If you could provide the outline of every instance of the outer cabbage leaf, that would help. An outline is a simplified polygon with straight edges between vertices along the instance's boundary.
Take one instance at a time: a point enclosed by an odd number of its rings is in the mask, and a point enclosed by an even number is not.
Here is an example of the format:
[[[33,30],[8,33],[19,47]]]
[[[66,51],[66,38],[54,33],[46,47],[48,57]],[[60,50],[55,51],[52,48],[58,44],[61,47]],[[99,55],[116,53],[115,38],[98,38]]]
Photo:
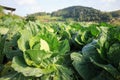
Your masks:
[[[4,46],[4,51],[3,52],[8,59],[12,60],[13,57],[17,55],[21,55],[21,52],[18,47],[17,40],[18,40],[20,36],[21,35],[17,32],[22,29],[19,27],[13,26],[15,27],[10,27],[8,32],[7,32]]]
[[[4,76],[3,75],[0,79],[1,80],[32,80],[32,78],[30,77],[26,77],[19,73],[15,72],[12,73],[8,75]]]
[[[26,64],[24,60],[24,58],[20,57],[14,57],[13,60],[12,66],[15,70],[16,71],[21,73],[25,76],[32,76],[39,77],[43,75],[43,74],[47,74],[53,72],[55,70],[54,65],[48,65],[47,68],[44,69],[43,67],[43,69],[34,67],[31,66],[31,67]]]
[[[31,32],[30,32],[27,30],[24,30],[20,31],[21,36],[19,40],[18,41],[18,45],[19,49],[23,51],[23,52],[28,49],[29,49],[30,45],[29,47],[29,41],[32,36]]]
[[[102,62],[103,61],[100,57],[99,55],[96,47],[97,47],[97,40],[93,40],[92,42],[86,45],[82,48],[82,52],[83,56],[86,60],[90,61],[90,58],[92,58],[96,61],[98,62]]]
[[[100,69],[98,68],[93,64],[89,61],[86,61],[83,56],[79,53],[73,53],[72,52],[71,57],[73,61],[73,63],[72,63],[74,67],[81,77],[85,80],[91,80],[95,77],[100,73]],[[91,73],[92,73],[92,74],[91,75]]]
[[[33,76],[33,78],[36,77],[36,79],[47,80],[45,79],[51,80],[49,79],[56,80],[62,80],[60,79],[65,80],[72,80],[72,76],[71,78],[72,73],[71,70],[70,70],[62,65],[52,64],[50,66],[50,64],[45,68],[41,69],[43,68],[39,68],[27,66],[27,64],[25,63],[23,58],[21,57],[14,57],[13,60],[12,68],[13,66],[14,68],[18,73],[21,73],[25,76],[29,76],[27,77]],[[24,62],[21,62],[22,61]]]
[[[104,65],[106,64],[100,64],[96,62],[91,58],[91,62],[92,62],[96,65],[102,68],[112,75],[116,80],[119,80],[120,78],[120,73],[115,67],[110,64]]]
[[[108,38],[107,34],[109,29],[108,27],[101,27],[101,31],[102,31],[100,35],[100,37],[98,41],[99,48],[97,49],[99,54],[103,60],[107,60],[106,57],[107,49],[104,47],[106,47],[105,43],[108,43],[109,46],[109,42],[107,42],[107,36]]]
[[[100,29],[96,26],[93,25],[89,26],[89,27],[92,35],[96,37],[100,34]]]
[[[107,56],[111,63],[117,66],[119,65],[120,59],[120,43],[114,43],[114,44],[110,46],[109,51],[107,54]]]

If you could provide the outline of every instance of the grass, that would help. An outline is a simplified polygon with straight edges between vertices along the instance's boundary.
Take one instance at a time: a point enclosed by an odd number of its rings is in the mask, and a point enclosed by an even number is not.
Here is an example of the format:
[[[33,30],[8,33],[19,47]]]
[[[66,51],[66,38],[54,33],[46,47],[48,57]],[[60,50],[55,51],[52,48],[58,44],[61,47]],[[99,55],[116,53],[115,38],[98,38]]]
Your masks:
[[[47,15],[43,16],[37,16],[37,19],[43,22],[46,22],[57,21],[63,20],[62,17],[51,17],[50,15]]]
[[[118,19],[112,19],[110,22],[110,24],[117,26],[120,26],[120,18],[116,18]]]

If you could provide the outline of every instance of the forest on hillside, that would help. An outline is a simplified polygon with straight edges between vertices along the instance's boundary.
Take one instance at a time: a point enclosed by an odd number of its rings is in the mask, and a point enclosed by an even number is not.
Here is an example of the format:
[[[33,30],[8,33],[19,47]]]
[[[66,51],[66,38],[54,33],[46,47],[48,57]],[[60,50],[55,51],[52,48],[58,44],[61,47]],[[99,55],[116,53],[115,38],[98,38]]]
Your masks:
[[[103,22],[101,21],[105,22],[109,21],[114,18],[119,18],[120,16],[120,10],[116,11],[109,12],[105,12],[89,7],[77,6],[73,6],[71,7],[66,8],[56,11],[55,11],[51,13],[41,12],[30,14],[30,16],[42,16],[49,15],[53,17],[62,17],[64,19],[71,19],[75,21],[94,21]]]

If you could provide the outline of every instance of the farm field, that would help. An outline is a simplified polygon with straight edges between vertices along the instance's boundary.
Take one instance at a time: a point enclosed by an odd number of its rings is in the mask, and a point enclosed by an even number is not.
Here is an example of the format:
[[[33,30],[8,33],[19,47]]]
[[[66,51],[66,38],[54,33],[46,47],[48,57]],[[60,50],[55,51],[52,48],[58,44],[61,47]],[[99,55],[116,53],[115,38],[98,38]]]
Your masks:
[[[89,24],[77,22],[47,22],[43,23],[37,20],[35,21],[27,21],[23,19],[19,18],[5,17],[0,19],[0,80],[120,80],[120,28],[119,26],[115,26],[105,23],[97,23]]]

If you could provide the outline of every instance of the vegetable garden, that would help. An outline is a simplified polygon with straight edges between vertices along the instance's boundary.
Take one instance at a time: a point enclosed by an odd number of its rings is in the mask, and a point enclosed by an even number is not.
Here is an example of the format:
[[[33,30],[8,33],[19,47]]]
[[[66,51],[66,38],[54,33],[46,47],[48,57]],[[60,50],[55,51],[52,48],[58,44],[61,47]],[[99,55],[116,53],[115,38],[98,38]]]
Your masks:
[[[120,80],[120,27],[116,27],[106,24],[97,24],[83,25],[85,24],[75,22],[71,23],[61,23],[57,22],[45,23],[41,23],[38,21],[33,22],[31,21],[25,21],[21,19],[17,19],[7,18],[5,19],[1,19],[0,22],[0,80]]]

